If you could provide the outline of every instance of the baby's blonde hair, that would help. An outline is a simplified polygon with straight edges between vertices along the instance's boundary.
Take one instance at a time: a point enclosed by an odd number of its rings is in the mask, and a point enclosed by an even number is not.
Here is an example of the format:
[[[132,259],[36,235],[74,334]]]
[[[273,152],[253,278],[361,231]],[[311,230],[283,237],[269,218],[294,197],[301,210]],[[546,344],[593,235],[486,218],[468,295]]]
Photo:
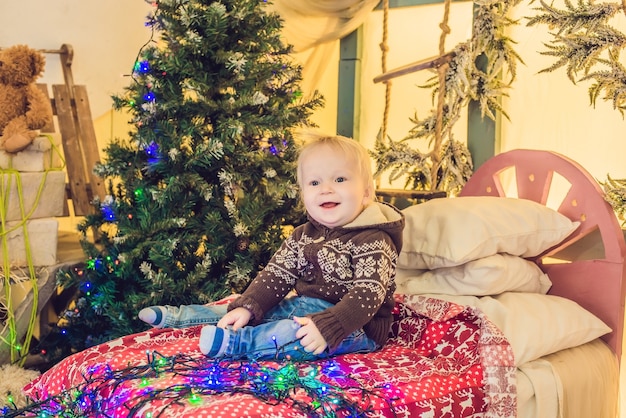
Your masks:
[[[327,145],[341,152],[345,155],[354,158],[359,167],[362,178],[364,182],[371,190],[371,200],[375,200],[374,195],[374,182],[371,164],[371,159],[369,153],[366,148],[361,145],[358,141],[341,135],[329,136],[308,134],[304,144],[300,150],[297,162],[297,177],[298,185],[302,188],[302,161],[309,151],[323,145]]]

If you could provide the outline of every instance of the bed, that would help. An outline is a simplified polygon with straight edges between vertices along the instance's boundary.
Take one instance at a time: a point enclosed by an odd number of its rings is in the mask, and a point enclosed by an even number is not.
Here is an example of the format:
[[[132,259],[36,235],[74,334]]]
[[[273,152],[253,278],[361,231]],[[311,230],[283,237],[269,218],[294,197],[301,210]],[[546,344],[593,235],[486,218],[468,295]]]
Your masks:
[[[391,338],[382,350],[367,354],[354,353],[312,363],[288,361],[217,361],[204,358],[196,346],[200,328],[148,330],[95,346],[68,357],[27,385],[23,390],[34,402],[22,409],[5,409],[4,416],[183,417],[308,417],[312,416],[431,417],[616,417],[625,296],[623,283],[625,246],[622,230],[610,206],[603,200],[601,188],[584,169],[564,156],[548,151],[516,150],[496,155],[477,170],[458,198],[435,199],[403,210],[407,219],[404,246],[398,260],[398,287]]]

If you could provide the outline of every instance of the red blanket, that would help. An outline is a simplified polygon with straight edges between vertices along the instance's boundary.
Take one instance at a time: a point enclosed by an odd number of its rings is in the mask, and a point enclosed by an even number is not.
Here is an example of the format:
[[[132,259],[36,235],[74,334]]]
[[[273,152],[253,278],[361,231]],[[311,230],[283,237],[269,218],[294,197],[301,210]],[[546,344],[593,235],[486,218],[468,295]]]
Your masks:
[[[272,363],[218,362],[204,358],[197,348],[200,327],[181,329],[156,329],[124,337],[87,349],[64,360],[24,388],[25,393],[40,404],[40,410],[58,414],[62,410],[84,408],[86,416],[109,417],[135,416],[142,417],[243,417],[371,416],[376,417],[510,417],[516,415],[515,369],[512,350],[500,331],[476,309],[425,297],[397,295],[393,336],[381,350],[367,354],[351,354],[313,363]]]

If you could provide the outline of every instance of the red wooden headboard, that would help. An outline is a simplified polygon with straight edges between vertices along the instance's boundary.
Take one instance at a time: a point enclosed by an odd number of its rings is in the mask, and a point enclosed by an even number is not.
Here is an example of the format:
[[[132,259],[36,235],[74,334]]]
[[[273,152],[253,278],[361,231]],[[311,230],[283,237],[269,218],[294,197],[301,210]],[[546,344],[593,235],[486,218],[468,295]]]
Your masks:
[[[603,338],[620,359],[622,347],[626,287],[624,283],[626,248],[623,232],[612,208],[603,198],[604,192],[596,181],[581,165],[556,152],[518,149],[502,153],[485,162],[474,174],[462,190],[461,196],[494,196],[515,197],[532,200],[554,208],[571,219],[582,223],[580,227],[560,245],[539,256],[535,260],[554,284],[548,294],[559,295],[575,301],[604,321],[614,331]]]

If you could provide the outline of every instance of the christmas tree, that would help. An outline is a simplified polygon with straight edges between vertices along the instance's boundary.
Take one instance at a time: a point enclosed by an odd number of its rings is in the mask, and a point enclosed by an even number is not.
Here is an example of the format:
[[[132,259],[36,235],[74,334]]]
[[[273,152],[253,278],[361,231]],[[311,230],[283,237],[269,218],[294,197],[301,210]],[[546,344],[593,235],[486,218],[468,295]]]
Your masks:
[[[312,111],[322,105],[322,99],[316,92],[306,99],[300,90],[301,68],[290,59],[291,47],[280,40],[282,23],[279,16],[266,10],[266,3],[258,0],[157,0],[148,19],[154,35],[139,52],[130,84],[121,95],[114,97],[115,108],[128,110],[132,116],[130,139],[115,139],[105,150],[105,161],[96,167],[96,173],[107,181],[108,195],[94,202],[98,212],[87,217],[80,227],[86,264],[60,273],[59,284],[77,289],[75,298],[47,340],[48,355],[53,362],[75,350],[147,328],[136,316],[138,310],[148,305],[206,303],[244,289],[285,238],[288,226],[304,221],[295,180],[296,141],[293,130],[310,124]]]

